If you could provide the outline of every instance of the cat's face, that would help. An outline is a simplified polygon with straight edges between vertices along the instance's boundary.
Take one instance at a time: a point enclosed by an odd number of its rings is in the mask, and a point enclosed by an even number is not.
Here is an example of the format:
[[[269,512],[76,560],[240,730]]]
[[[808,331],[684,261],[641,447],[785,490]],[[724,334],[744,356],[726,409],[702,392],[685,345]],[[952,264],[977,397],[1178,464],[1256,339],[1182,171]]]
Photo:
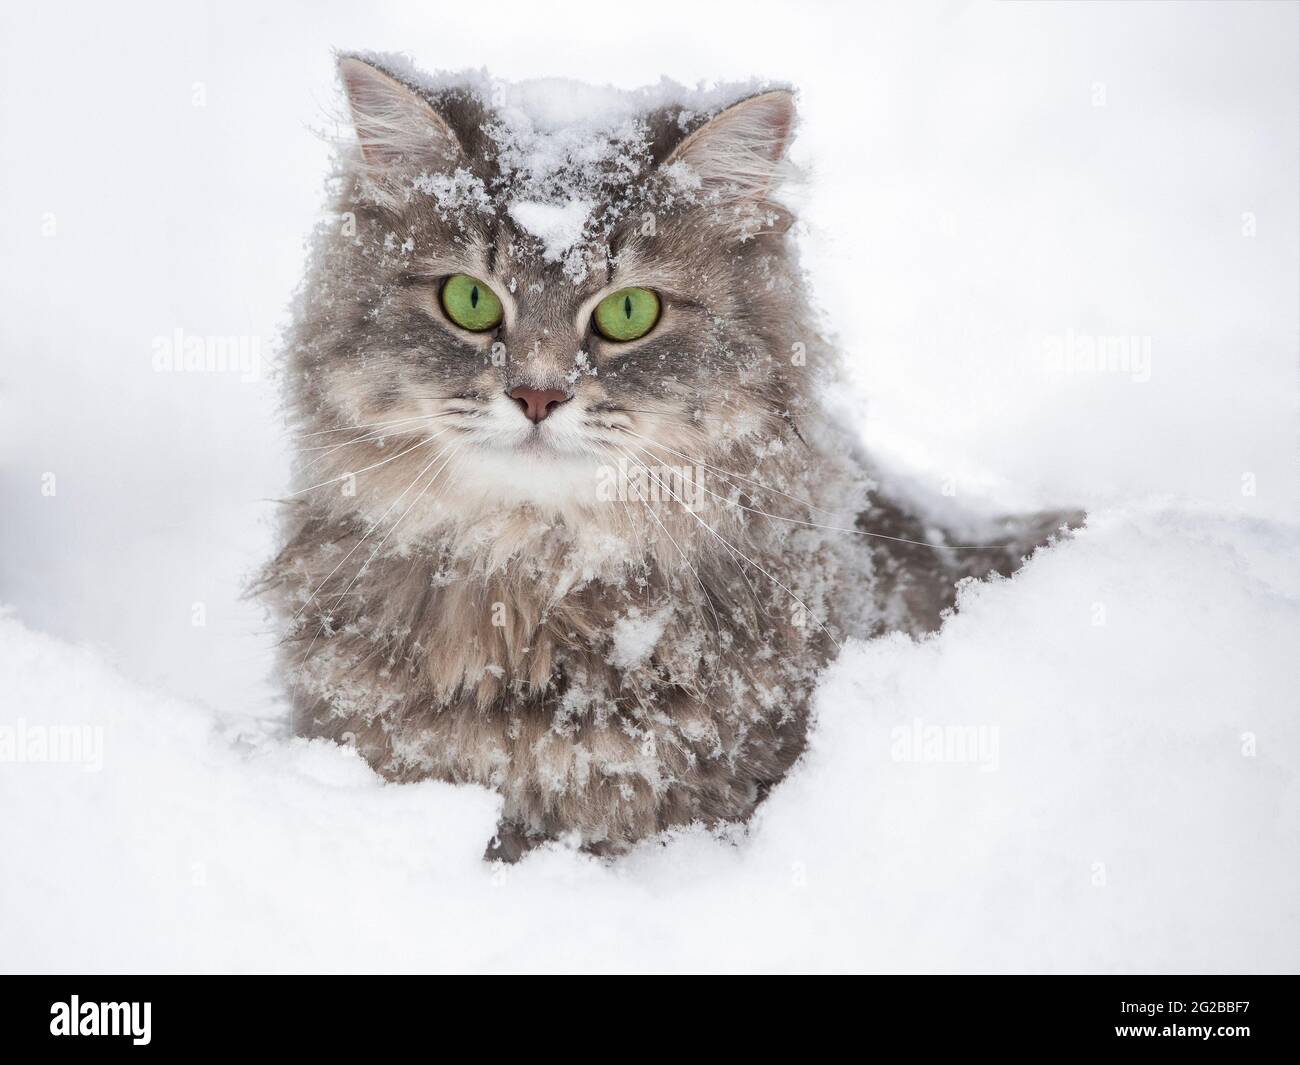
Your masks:
[[[413,447],[402,468],[416,469],[444,454],[465,489],[494,495],[504,502],[595,498],[597,471],[613,462],[710,462],[741,440],[762,447],[798,412],[805,370],[798,356],[802,290],[784,245],[790,216],[768,199],[793,120],[788,92],[757,95],[691,127],[679,108],[654,111],[578,137],[511,126],[488,104],[465,88],[417,93],[369,65],[349,58],[341,66],[360,145],[344,175],[344,220],[305,294],[312,401],[324,422],[362,426],[380,424]]]

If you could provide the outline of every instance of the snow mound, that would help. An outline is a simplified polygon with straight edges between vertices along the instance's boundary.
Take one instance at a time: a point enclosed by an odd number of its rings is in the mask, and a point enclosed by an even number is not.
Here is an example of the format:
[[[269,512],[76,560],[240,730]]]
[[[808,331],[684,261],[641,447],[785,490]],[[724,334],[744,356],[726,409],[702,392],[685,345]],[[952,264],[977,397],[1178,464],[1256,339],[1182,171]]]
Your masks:
[[[594,205],[591,201],[578,199],[561,204],[553,204],[531,201],[517,201],[510,205],[509,213],[517,223],[542,242],[544,259],[549,262],[560,261],[568,250],[579,241]]]
[[[347,749],[285,738],[132,684],[94,652],[31,632],[11,617],[0,618],[0,726],[12,741],[58,727],[102,730],[101,764],[0,764],[1,956],[6,970],[830,970],[1233,971],[1294,970],[1300,962],[1300,913],[1293,886],[1300,868],[1300,727],[1295,649],[1300,643],[1300,530],[1186,509],[1148,507],[1096,514],[1081,534],[1038,555],[1013,579],[966,586],[958,613],[937,636],[918,642],[897,635],[849,647],[823,680],[809,754],[765,805],[748,833],[684,832],[609,864],[554,845],[507,869],[480,861],[499,803],[485,790],[441,784],[384,785]]]

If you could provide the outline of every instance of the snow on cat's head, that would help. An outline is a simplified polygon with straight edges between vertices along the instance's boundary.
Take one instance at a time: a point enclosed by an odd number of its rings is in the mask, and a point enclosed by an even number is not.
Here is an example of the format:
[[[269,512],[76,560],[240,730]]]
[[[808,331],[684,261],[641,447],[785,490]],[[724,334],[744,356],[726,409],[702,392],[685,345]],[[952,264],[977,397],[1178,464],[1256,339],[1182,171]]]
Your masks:
[[[785,237],[792,216],[775,199],[794,116],[790,91],[749,85],[689,91],[666,81],[635,93],[551,79],[512,85],[475,74],[423,76],[398,57],[346,57],[339,62],[353,136],[340,156],[335,217],[322,225],[290,342],[306,430],[379,426],[386,468],[358,480],[358,498],[387,503],[396,487],[437,475],[459,497],[500,503],[595,502],[600,472],[611,463],[712,462],[737,445],[759,449],[797,419],[808,393],[806,360],[791,355],[812,340],[799,276]]]

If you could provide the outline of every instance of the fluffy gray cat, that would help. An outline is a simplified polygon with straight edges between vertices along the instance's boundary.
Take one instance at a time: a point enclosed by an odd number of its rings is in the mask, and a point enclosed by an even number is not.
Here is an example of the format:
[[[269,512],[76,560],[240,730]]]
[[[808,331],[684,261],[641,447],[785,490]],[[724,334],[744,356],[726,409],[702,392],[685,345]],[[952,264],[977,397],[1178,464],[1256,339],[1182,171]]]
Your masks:
[[[937,627],[960,578],[1009,570],[1064,520],[1055,513],[1004,523],[996,547],[948,547],[937,523],[882,490],[854,440],[822,404],[837,375],[837,356],[818,334],[790,236],[791,213],[776,200],[795,116],[789,91],[720,91],[688,108],[661,91],[592,123],[526,120],[481,80],[429,80],[393,58],[343,58],[339,64],[357,140],[340,152],[332,217],[318,228],[288,345],[287,400],[301,450],[282,543],[261,584],[285,626],[283,653],[298,733],[352,744],[387,779],[478,782],[503,795],[503,818],[488,855],[512,860],[540,841],[567,838],[596,853],[614,853],[673,826],[744,821],[802,752],[817,676],[846,637]]]

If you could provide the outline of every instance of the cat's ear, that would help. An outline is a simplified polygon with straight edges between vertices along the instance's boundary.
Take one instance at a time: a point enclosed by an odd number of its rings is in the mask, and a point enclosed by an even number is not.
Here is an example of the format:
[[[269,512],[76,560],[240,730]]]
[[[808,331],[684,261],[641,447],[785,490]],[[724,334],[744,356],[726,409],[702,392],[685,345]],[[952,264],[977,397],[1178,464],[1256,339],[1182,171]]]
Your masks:
[[[765,200],[777,182],[779,171],[794,126],[795,112],[792,92],[777,90],[750,97],[722,111],[690,134],[669,155],[663,164],[669,167],[680,164],[707,190],[720,192],[725,197],[760,202]]]
[[[338,65],[363,157],[372,168],[382,170],[405,164],[413,164],[440,171],[454,169],[463,156],[463,150],[453,130],[424,98],[383,71],[357,58],[344,56]]]

